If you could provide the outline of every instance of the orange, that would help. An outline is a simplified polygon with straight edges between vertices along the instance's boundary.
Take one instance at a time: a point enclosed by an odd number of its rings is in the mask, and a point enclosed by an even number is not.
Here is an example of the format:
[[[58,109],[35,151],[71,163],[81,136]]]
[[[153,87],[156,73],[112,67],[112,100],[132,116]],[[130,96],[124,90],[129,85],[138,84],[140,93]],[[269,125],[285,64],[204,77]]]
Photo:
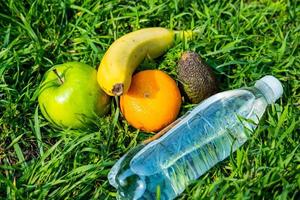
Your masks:
[[[179,89],[177,86],[175,81],[168,75],[164,72],[159,70],[146,70],[140,72],[136,74],[132,77],[132,81],[128,92],[120,97],[120,104],[121,110],[125,118],[129,124],[138,129],[148,132],[154,132],[160,130],[175,120],[177,116],[180,109],[181,103],[181,97]]]

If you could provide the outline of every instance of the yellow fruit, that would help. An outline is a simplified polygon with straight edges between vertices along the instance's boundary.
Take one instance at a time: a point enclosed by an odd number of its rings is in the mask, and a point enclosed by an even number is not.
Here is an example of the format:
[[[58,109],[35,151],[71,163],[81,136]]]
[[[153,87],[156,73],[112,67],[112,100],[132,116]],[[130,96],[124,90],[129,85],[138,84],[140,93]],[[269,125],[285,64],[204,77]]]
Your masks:
[[[102,89],[109,95],[114,96],[118,96],[123,94],[127,92],[130,86],[131,82],[131,78],[133,73],[140,63],[147,57],[151,58],[155,58],[161,55],[172,45],[175,38],[175,34],[177,32],[163,28],[157,27],[152,28],[146,28],[126,34],[115,41],[109,48],[106,52],[101,62],[99,67],[97,76],[98,82]],[[180,31],[178,35],[179,37],[183,37],[184,33],[188,33],[186,34],[189,38],[192,32]]]

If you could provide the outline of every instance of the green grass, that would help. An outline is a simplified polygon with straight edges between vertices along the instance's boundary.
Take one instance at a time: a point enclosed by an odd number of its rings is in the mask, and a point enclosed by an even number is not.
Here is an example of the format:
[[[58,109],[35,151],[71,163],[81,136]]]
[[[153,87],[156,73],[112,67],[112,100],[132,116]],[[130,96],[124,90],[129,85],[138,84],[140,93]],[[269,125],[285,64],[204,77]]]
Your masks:
[[[181,52],[187,49],[197,51],[215,70],[222,90],[252,85],[254,81],[267,74],[271,74],[279,78],[284,85],[284,95],[277,103],[269,107],[257,130],[245,145],[192,184],[178,199],[294,199],[299,198],[300,178],[300,126],[300,5],[298,0],[275,1],[267,0],[240,1],[206,0],[198,1],[184,0],[146,0],[134,1],[52,0],[48,1],[38,0],[9,0],[0,2],[0,169],[0,199],[115,199],[116,190],[108,184],[107,175],[113,164],[127,151],[149,136],[130,127],[121,116],[113,101],[109,115],[95,122],[95,127],[82,131],[58,130],[52,127],[42,116],[38,108],[35,92],[46,70],[54,65],[69,61],[81,61],[97,68],[105,51],[114,40],[126,33],[143,27],[160,26],[178,30],[185,29],[196,29],[201,33],[191,42],[178,42],[161,58],[143,63],[140,69],[157,68],[164,70],[176,79],[176,64]],[[181,115],[193,106],[185,102],[182,108]]]

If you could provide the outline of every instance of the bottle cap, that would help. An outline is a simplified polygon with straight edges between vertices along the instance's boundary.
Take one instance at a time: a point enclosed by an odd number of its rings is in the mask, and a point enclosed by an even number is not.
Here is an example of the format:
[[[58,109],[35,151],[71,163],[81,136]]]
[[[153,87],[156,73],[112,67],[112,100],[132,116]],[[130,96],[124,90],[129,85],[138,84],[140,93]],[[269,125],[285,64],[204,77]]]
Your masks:
[[[281,97],[283,93],[283,88],[281,83],[278,79],[273,76],[267,75],[260,79],[256,82],[254,87],[258,88],[266,98],[269,104],[275,103],[275,101]]]

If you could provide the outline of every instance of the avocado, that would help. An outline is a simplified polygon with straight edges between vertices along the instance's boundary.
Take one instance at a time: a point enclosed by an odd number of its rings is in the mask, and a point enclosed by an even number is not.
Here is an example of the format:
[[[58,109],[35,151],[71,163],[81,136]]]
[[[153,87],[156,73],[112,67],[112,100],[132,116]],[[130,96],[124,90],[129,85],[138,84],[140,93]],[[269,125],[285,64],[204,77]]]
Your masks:
[[[218,89],[216,79],[212,70],[201,58],[196,52],[188,51],[183,53],[178,63],[177,68],[178,79],[180,83],[180,87],[183,91],[184,95],[193,103],[196,104],[208,97],[217,92]]]

